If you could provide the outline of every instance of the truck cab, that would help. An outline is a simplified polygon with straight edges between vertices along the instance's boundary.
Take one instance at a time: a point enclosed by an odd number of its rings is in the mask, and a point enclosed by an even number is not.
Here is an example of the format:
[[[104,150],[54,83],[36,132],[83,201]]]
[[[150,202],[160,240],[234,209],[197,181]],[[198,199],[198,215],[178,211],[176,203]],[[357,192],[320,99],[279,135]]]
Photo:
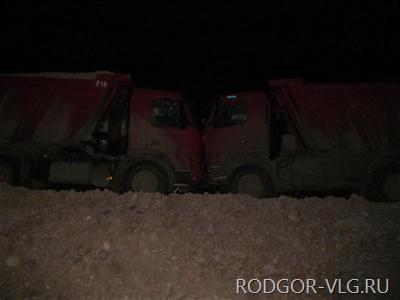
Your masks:
[[[200,131],[196,127],[193,117],[188,105],[187,100],[183,99],[180,93],[171,91],[144,89],[137,88],[133,92],[131,98],[127,156],[132,158],[132,164],[138,166],[136,171],[132,165],[126,176],[127,180],[125,189],[135,190],[139,189],[153,191],[156,181],[161,182],[163,191],[171,191],[171,189],[187,189],[201,183],[202,177],[202,139]],[[139,184],[153,186],[153,188],[137,188]],[[149,166],[144,166],[144,161]],[[141,162],[138,158],[142,157]]]
[[[262,91],[254,91],[252,92],[241,92],[222,95],[212,108],[204,129],[204,138],[207,166],[207,182],[211,185],[228,192],[249,194],[256,197],[265,194],[264,185],[271,185],[264,176],[258,176],[263,172],[262,161],[269,161],[268,154],[269,140],[267,139],[268,125],[268,113],[265,93]]]

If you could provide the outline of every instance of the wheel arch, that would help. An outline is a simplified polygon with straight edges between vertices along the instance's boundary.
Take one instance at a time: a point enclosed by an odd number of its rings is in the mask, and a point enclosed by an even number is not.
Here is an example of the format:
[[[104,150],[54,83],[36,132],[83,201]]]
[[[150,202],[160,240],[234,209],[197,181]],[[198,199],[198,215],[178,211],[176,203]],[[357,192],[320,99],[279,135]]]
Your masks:
[[[389,171],[394,170],[400,170],[400,154],[396,154],[394,155],[382,155],[380,156],[370,164],[368,165],[367,170],[367,176],[366,183],[369,184],[373,181],[375,176],[379,175],[380,173]]]
[[[389,174],[395,172],[400,172],[400,155],[387,155],[385,156],[380,156],[369,165],[367,169],[366,179],[364,185],[364,189],[363,194],[369,199],[373,201],[379,201],[376,199],[385,199],[382,201],[388,201],[386,197],[382,191],[382,185],[385,177]]]
[[[275,191],[274,185],[272,180],[270,176],[266,170],[256,165],[243,165],[235,170],[231,175],[227,181],[225,187],[226,191],[234,193],[245,193],[257,198],[268,198],[274,195]],[[254,185],[253,181],[255,178],[251,180],[250,186],[247,178],[247,183],[241,184],[239,183],[243,177],[243,176],[250,175],[258,177],[261,181],[261,185]]]
[[[227,159],[225,163],[225,172],[227,175],[227,179],[230,180],[235,174],[243,169],[252,168],[260,170],[266,173],[270,178],[274,186],[276,183],[276,177],[272,175],[274,175],[274,167],[272,162],[269,158],[265,153],[255,152],[242,152],[235,155]]]
[[[136,168],[140,166],[150,166],[156,168],[167,180],[169,187],[171,188],[173,180],[174,167],[167,157],[161,154],[152,155],[146,153],[142,154],[138,154],[130,155],[125,158],[119,162],[115,171],[114,176],[116,179],[116,185],[114,185],[114,188],[121,192],[127,176],[129,172]]]
[[[23,171],[27,169],[27,163],[26,165],[25,160],[18,152],[8,151],[4,151],[3,148],[1,152],[0,150],[0,161],[3,161],[11,167],[13,174],[13,183],[20,183],[20,182],[25,180],[26,178],[27,171]]]

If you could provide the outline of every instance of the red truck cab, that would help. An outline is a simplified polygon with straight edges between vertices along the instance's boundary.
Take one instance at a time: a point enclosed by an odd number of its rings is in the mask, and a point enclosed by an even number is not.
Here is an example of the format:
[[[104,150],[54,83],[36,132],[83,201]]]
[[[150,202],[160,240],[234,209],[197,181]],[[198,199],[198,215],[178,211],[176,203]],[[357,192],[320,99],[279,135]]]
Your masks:
[[[195,126],[188,105],[178,92],[135,88],[130,77],[108,72],[97,72],[93,73],[71,74],[44,73],[38,74],[13,74],[0,76],[0,179],[9,182],[29,185],[35,182],[90,185],[112,188],[119,191],[169,192],[177,188],[193,186],[201,180],[201,135]]]
[[[300,78],[270,81],[266,91],[245,92],[223,95],[220,101],[215,104],[204,131],[204,139],[208,172],[207,178],[211,185],[218,186],[223,190],[235,193],[243,193],[258,197],[266,197],[273,194],[291,191],[321,192],[330,191],[365,191],[373,200],[392,201],[400,201],[400,84],[304,84]]]
[[[194,120],[188,105],[182,97],[180,93],[169,91],[142,89],[135,89],[131,98],[130,115],[127,156],[135,159],[138,156],[158,158],[153,162],[163,166],[164,171],[163,180],[172,180],[168,185],[174,188],[187,188],[194,184],[199,184],[202,179],[202,141],[201,134],[195,125]],[[128,184],[135,185],[135,177],[132,171],[131,178],[128,177]],[[143,171],[135,176],[141,175],[146,176],[147,171]],[[147,170],[149,168],[140,167]],[[174,174],[168,176],[167,173]],[[135,189],[128,186],[127,188]],[[138,176],[137,180],[141,180]]]

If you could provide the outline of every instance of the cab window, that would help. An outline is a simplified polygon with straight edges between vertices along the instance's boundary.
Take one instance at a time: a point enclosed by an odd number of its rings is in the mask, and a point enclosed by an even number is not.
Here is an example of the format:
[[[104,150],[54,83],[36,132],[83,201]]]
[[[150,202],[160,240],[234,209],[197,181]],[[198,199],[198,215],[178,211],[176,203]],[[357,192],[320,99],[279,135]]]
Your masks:
[[[215,111],[215,118],[214,127],[220,127],[234,125],[242,124],[246,122],[247,118],[247,106],[243,103],[238,102],[234,103],[228,103],[220,102],[216,104]]]
[[[170,127],[185,128],[187,125],[187,121],[184,109],[182,103],[177,101],[173,101],[167,98],[161,99],[156,99],[152,101],[152,124],[156,126],[164,127]]]

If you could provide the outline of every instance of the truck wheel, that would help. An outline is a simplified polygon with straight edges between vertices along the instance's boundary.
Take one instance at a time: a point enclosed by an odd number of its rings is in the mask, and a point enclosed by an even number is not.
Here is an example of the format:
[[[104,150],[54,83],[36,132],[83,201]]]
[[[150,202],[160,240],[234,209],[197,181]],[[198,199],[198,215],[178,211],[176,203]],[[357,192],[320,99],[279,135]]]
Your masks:
[[[5,183],[12,184],[14,179],[13,170],[11,166],[7,163],[4,161],[0,160],[0,183]]]
[[[268,174],[262,170],[258,169],[250,168],[246,168],[238,171],[234,174],[230,183],[230,188],[229,190],[233,193],[246,194],[256,198],[265,198],[271,196],[273,189],[273,185],[271,180]]]
[[[162,175],[162,173],[156,168],[152,166],[139,166],[130,171],[128,175],[126,185],[126,189],[129,191],[140,192],[138,191],[147,192],[155,192],[168,193],[168,183],[166,177]]]
[[[387,169],[380,172],[373,177],[374,181],[367,196],[370,200],[374,201],[385,202],[396,202],[400,201],[400,169]]]

